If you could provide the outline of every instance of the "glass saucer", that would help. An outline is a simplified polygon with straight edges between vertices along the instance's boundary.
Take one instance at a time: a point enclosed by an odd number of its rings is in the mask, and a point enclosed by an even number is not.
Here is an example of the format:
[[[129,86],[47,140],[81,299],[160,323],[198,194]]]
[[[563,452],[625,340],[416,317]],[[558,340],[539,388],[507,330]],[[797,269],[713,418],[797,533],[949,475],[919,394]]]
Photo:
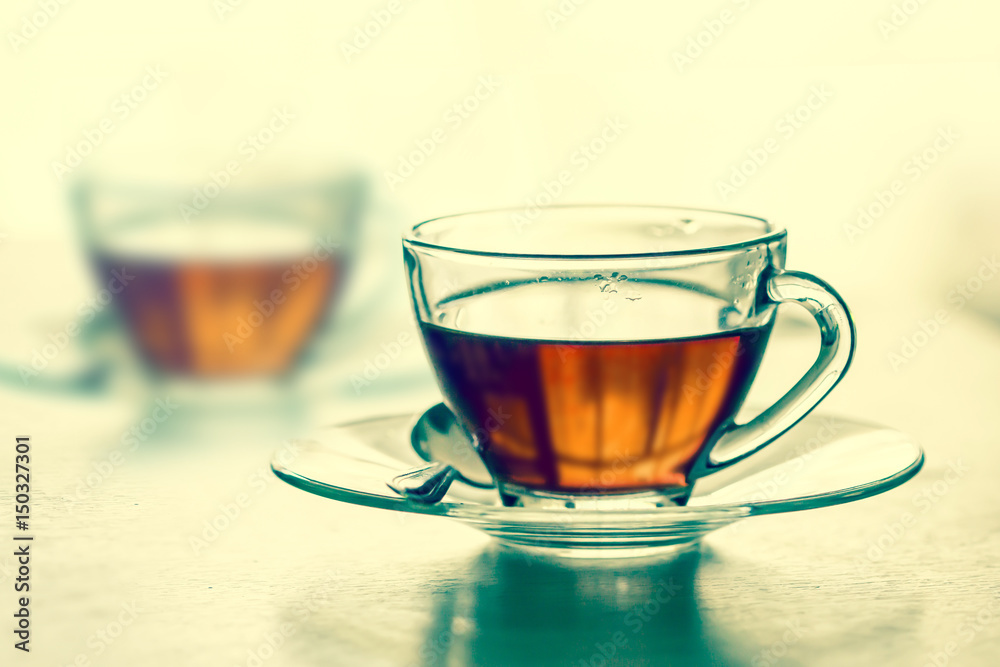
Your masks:
[[[806,510],[860,500],[893,489],[913,477],[923,465],[923,450],[909,436],[890,428],[814,413],[760,452],[727,469],[697,481],[686,506],[605,510],[571,509],[534,509],[501,506],[496,489],[481,489],[456,481],[439,504],[423,504],[403,498],[388,488],[387,481],[406,469],[425,463],[410,446],[409,433],[419,414],[388,416],[326,428],[305,439],[294,441],[277,452],[270,466],[280,479],[302,490],[338,501],[381,509],[449,517],[477,528],[512,547],[563,557],[628,557],[692,547],[706,534],[750,516]]]

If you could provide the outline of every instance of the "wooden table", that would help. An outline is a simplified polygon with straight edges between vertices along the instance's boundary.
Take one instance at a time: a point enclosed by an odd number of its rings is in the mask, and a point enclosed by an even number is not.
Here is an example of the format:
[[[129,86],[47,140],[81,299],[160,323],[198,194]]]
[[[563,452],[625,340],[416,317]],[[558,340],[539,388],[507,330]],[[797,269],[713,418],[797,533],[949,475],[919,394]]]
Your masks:
[[[268,472],[267,463],[287,424],[220,420],[214,430],[187,424],[183,409],[132,451],[120,445],[124,432],[145,418],[153,394],[132,390],[102,396],[70,398],[6,387],[0,395],[5,455],[12,470],[14,436],[32,436],[31,654],[15,651],[9,630],[1,664],[64,665],[306,666],[335,665],[754,665],[1000,665],[1000,502],[998,430],[1000,426],[1000,333],[970,312],[959,313],[912,361],[895,371],[885,356],[934,304],[916,303],[882,327],[880,304],[862,302],[855,308],[863,338],[855,366],[824,409],[885,423],[915,434],[928,451],[928,463],[917,479],[885,495],[839,507],[749,520],[709,536],[700,550],[667,562],[558,563],[531,559],[497,549],[484,535],[443,519],[407,516],[339,504],[287,487]],[[427,381],[401,394],[330,398],[327,413],[342,416],[413,408],[433,401]],[[15,605],[13,548],[3,547],[0,554],[0,613],[10,620]],[[12,473],[0,485],[3,525],[0,540],[12,545]],[[806,349],[815,343],[805,334],[796,344]]]

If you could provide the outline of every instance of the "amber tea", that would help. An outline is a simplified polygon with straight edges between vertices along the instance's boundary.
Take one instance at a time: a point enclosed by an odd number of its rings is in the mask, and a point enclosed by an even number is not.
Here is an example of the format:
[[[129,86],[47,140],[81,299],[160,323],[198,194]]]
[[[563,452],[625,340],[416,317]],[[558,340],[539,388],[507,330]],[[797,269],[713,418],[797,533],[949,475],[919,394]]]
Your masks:
[[[118,235],[112,244],[96,253],[98,269],[109,278],[113,270],[125,277],[125,285],[114,298],[140,353],[152,366],[170,374],[204,377],[222,377],[275,374],[287,369],[319,325],[336,294],[341,281],[342,263],[334,244],[313,237],[295,225],[213,223],[213,229],[179,229],[170,225]]]
[[[576,493],[605,493],[685,485],[689,464],[720,425],[738,412],[757,371],[770,331],[769,326],[734,331],[716,335],[677,339],[609,342],[536,340],[467,333],[423,323],[421,331],[447,401],[466,422],[466,428],[481,435],[480,452],[488,466],[508,480],[527,489]]]

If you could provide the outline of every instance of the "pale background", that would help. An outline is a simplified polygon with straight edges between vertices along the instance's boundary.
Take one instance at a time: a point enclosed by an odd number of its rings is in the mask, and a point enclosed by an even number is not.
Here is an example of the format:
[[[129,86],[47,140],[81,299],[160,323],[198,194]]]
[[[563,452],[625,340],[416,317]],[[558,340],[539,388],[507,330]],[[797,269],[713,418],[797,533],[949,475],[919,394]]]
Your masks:
[[[358,165],[371,175],[374,194],[366,262],[377,276],[398,270],[398,231],[427,217],[489,207],[527,205],[562,170],[571,170],[574,182],[555,201],[653,203],[736,210],[769,218],[790,228],[789,267],[811,270],[837,287],[852,306],[862,334],[856,367],[891,371],[894,382],[927,358],[892,368],[888,358],[939,308],[953,309],[947,293],[976,274],[987,250],[1000,246],[996,217],[1000,123],[1000,46],[994,31],[1000,7],[988,2],[923,3],[896,31],[887,28],[899,3],[855,2],[806,7],[794,2],[722,2],[668,7],[652,2],[510,2],[506,3],[402,2],[391,15],[387,3],[271,3],[249,0],[234,6],[208,0],[153,7],[123,2],[70,2],[16,48],[8,33],[0,86],[6,92],[0,138],[4,151],[0,189],[0,257],[12,258],[33,239],[65,241],[74,237],[65,181],[53,174],[53,164],[108,116],[115,126],[80,167],[171,183],[199,184],[234,156],[247,135],[264,127],[274,108],[286,108],[296,119],[245,170],[269,173],[294,164],[304,172],[332,162]],[[95,289],[76,251],[42,251],[71,273],[34,270],[29,286],[4,295],[18,324],[30,313],[59,320],[60,303],[69,312]],[[778,151],[732,195],[723,198],[718,185],[770,136],[778,140]],[[404,181],[391,189],[385,175],[441,126],[446,140]],[[367,341],[392,341],[407,324],[401,272],[388,280],[373,280],[395,314],[389,331]],[[118,119],[114,100],[141,82],[147,67],[158,67],[168,75],[125,119]],[[582,173],[572,159],[578,147],[598,136],[609,117],[628,126]],[[846,229],[897,178],[907,188],[870,227],[854,237]],[[475,91],[480,76],[494,77],[500,85],[457,128],[445,120],[450,108]],[[959,137],[915,182],[904,169],[913,155],[929,148],[943,127]],[[775,124],[806,101],[815,85],[833,94],[787,139]],[[7,3],[3,25],[16,35],[39,8],[30,1]],[[48,330],[36,321],[34,334],[20,333],[8,353],[22,362]],[[987,281],[969,308],[1000,314],[1000,286]],[[344,53],[374,14],[392,19],[357,53]],[[707,44],[694,62],[678,67],[677,56],[699,37]],[[711,40],[707,31],[725,10],[730,22]]]
[[[8,255],[29,238],[68,239],[74,227],[62,183],[51,166],[104,117],[114,118],[115,129],[83,164],[133,176],[174,174],[198,184],[233,155],[247,134],[262,128],[276,106],[289,109],[296,121],[258,157],[254,167],[350,161],[371,173],[378,203],[393,214],[378,221],[394,229],[380,240],[384,253],[396,252],[395,229],[437,215],[496,206],[523,205],[562,169],[573,169],[573,182],[556,201],[661,203],[733,210],[769,217],[791,229],[790,267],[811,269],[843,291],[867,334],[860,360],[883,358],[913,324],[893,318],[894,302],[922,294],[931,313],[952,286],[974,274],[985,248],[999,242],[996,226],[1000,46],[993,31],[1000,7],[988,2],[923,3],[899,29],[883,34],[895,3],[847,2],[812,7],[789,1],[700,3],[676,6],[650,2],[564,2],[565,20],[555,20],[559,2],[406,2],[360,53],[345,55],[344,48],[387,3],[274,3],[246,0],[234,7],[205,0],[154,7],[122,2],[70,2],[16,50],[7,34],[0,84],[4,92],[0,229]],[[779,138],[779,150],[729,198],[720,197],[718,183],[771,135]],[[906,191],[871,228],[852,240],[844,228],[896,178],[904,178]],[[391,191],[384,176],[438,126],[447,138],[413,174]],[[620,118],[628,127],[582,174],[570,162],[574,151],[597,135],[608,118]],[[914,183],[902,174],[906,160],[932,145],[939,128],[951,128],[960,138]],[[803,103],[816,84],[833,94],[790,139],[780,137],[774,124]],[[443,120],[450,107],[474,91],[480,76],[494,76],[500,86],[456,129]],[[111,112],[116,98],[139,83],[150,65],[168,75],[124,120]],[[693,62],[679,70],[674,58],[725,9],[733,18]],[[2,27],[18,35],[39,5],[18,0],[4,5]],[[989,284],[977,305],[1000,309],[1000,290]]]

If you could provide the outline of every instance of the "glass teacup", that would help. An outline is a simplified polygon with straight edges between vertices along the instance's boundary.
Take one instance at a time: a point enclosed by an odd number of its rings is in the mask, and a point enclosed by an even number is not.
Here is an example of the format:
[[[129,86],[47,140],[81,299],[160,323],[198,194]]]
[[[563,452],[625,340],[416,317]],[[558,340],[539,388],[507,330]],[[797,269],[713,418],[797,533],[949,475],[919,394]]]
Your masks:
[[[354,253],[357,225],[366,190],[362,175],[350,173],[308,182],[224,189],[212,182],[194,192],[92,179],[79,182],[73,194],[86,251],[120,312],[132,340],[150,370],[163,375],[199,379],[270,377],[291,370],[308,342],[330,318],[328,314],[339,295]]]
[[[763,219],[730,213],[650,206],[559,206],[544,208],[530,221],[519,211],[499,210],[438,218],[417,225],[403,240],[406,267],[415,313],[443,395],[494,478],[504,504],[531,506],[622,506],[687,502],[694,481],[750,455],[781,435],[817,405],[841,378],[853,357],[854,328],[846,305],[830,286],[809,274],[784,269],[788,233]],[[794,301],[812,313],[821,331],[821,348],[817,360],[787,394],[750,421],[738,425],[734,420],[754,380],[772,329],[777,304]]]

